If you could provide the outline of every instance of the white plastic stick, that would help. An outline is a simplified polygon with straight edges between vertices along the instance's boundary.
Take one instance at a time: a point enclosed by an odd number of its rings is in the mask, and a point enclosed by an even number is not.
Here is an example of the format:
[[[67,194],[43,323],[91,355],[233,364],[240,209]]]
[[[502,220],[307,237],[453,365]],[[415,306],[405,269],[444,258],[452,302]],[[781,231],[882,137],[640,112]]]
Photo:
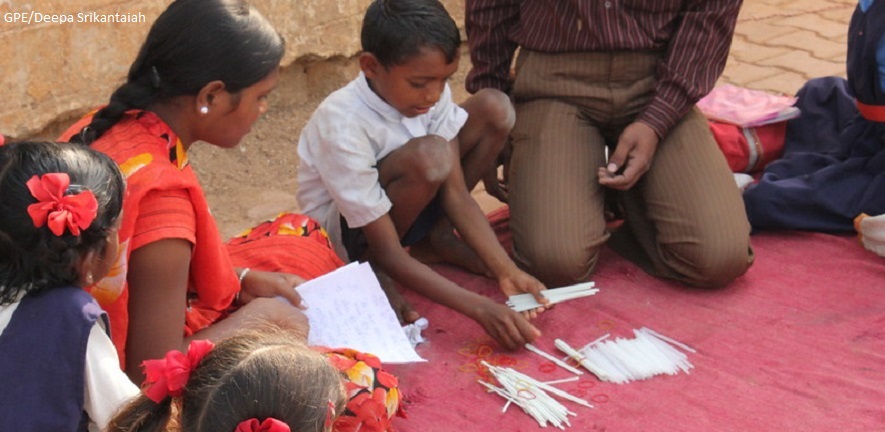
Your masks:
[[[663,335],[648,328],[642,327],[639,331],[645,332],[658,338],[662,340],[677,346],[689,352],[696,353],[696,350],[687,345],[676,340]]]
[[[575,377],[571,377],[555,380],[547,381],[543,381],[544,384],[546,384],[550,385],[563,383],[568,382],[578,381],[580,378],[576,376]]]
[[[532,343],[526,343],[525,348],[532,352],[537,354],[551,361],[564,369],[577,375],[582,375],[583,372],[573,367],[549,354],[531,344]]]

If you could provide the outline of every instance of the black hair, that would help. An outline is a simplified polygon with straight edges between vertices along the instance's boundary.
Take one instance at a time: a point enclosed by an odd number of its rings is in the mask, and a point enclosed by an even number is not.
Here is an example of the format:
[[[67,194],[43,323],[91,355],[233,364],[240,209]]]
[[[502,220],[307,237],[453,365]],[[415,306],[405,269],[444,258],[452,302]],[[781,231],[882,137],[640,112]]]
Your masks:
[[[375,56],[384,67],[399,65],[420,53],[423,48],[428,47],[440,49],[449,64],[456,59],[461,42],[459,29],[442,4],[436,0],[374,0],[367,10],[363,20],[361,34],[362,50]]]
[[[97,112],[90,123],[71,138],[71,142],[90,144],[120,120],[126,111],[132,109],[145,109],[152,103],[183,95],[196,95],[207,84],[216,80],[222,81],[228,93],[236,93],[264,79],[279,67],[285,48],[283,38],[259,12],[243,0],[175,0],[154,22],[136,58],[130,67],[126,82],[114,91],[107,106]]]
[[[173,398],[167,397],[157,404],[143,393],[126,405],[110,422],[107,430],[116,432],[165,431],[170,423],[179,422],[181,430],[191,432],[234,431],[240,422],[254,418],[260,421],[271,418],[284,422],[295,432],[325,432],[327,420],[334,420],[343,410],[346,403],[342,376],[323,354],[312,350],[301,342],[289,331],[266,323],[255,330],[245,331],[221,341],[205,356],[191,373],[180,398],[179,419],[171,418]]]
[[[121,212],[125,185],[121,172],[114,161],[102,153],[84,146],[46,142],[18,142],[0,146],[0,305],[14,302],[20,293],[33,293],[52,288],[72,285],[80,279],[76,266],[81,255],[91,251],[103,251],[107,244],[106,239],[113,229]],[[60,236],[52,233],[47,225],[37,228],[28,211],[28,206],[37,202],[26,185],[27,181],[35,175],[41,175],[49,173],[67,173],[71,183],[66,193],[79,193],[88,189],[93,193],[98,204],[96,219],[77,236],[66,229]]]

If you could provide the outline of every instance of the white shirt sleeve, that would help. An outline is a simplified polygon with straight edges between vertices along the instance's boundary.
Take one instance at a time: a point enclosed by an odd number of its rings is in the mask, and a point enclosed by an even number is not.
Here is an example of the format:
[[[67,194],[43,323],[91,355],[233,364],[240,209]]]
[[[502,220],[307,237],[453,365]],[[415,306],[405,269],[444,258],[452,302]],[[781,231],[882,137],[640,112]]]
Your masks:
[[[84,408],[90,419],[90,430],[103,430],[116,411],[133,397],[139,394],[139,388],[129,380],[128,376],[121,370],[118,356],[115,347],[105,332],[99,319],[91,329],[87,344],[87,350],[85,362],[85,391]]]
[[[354,228],[361,227],[374,221],[388,212],[392,204],[380,184],[377,166],[377,152],[367,131],[363,130],[360,121],[329,107],[327,111],[315,116],[312,122],[305,129],[302,136],[302,142],[309,153],[314,168],[320,173],[325,188],[350,226]]]

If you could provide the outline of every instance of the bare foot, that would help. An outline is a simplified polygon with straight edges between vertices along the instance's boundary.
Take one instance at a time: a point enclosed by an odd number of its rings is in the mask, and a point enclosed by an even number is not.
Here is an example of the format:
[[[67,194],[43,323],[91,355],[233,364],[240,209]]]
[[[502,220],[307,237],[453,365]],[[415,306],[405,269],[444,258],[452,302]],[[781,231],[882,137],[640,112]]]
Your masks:
[[[411,306],[402,296],[397,288],[394,280],[380,270],[376,270],[375,272],[380,284],[399,320],[403,324],[411,324],[420,318],[420,314],[415,310]]]
[[[488,269],[475,252],[460,238],[456,235],[450,222],[441,220],[433,229],[425,239],[409,248],[409,252],[413,258],[426,264],[443,263],[454,265],[476,274],[488,277],[492,276]]]

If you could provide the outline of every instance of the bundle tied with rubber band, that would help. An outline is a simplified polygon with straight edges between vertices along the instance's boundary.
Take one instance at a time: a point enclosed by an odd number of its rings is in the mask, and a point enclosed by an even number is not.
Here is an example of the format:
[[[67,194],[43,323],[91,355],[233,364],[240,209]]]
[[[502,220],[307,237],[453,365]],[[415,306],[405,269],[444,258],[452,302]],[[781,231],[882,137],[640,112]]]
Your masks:
[[[481,380],[477,381],[488,390],[502,397],[507,401],[502,411],[506,411],[510,404],[515,404],[536,420],[541,427],[553,426],[562,429],[567,426],[571,426],[568,417],[577,415],[555,399],[567,400],[588,408],[593,408],[593,404],[552,386],[557,383],[576,380],[578,377],[552,382],[540,382],[511,368],[495,366],[483,361],[482,365],[488,369],[491,374],[498,382],[500,386]]]

